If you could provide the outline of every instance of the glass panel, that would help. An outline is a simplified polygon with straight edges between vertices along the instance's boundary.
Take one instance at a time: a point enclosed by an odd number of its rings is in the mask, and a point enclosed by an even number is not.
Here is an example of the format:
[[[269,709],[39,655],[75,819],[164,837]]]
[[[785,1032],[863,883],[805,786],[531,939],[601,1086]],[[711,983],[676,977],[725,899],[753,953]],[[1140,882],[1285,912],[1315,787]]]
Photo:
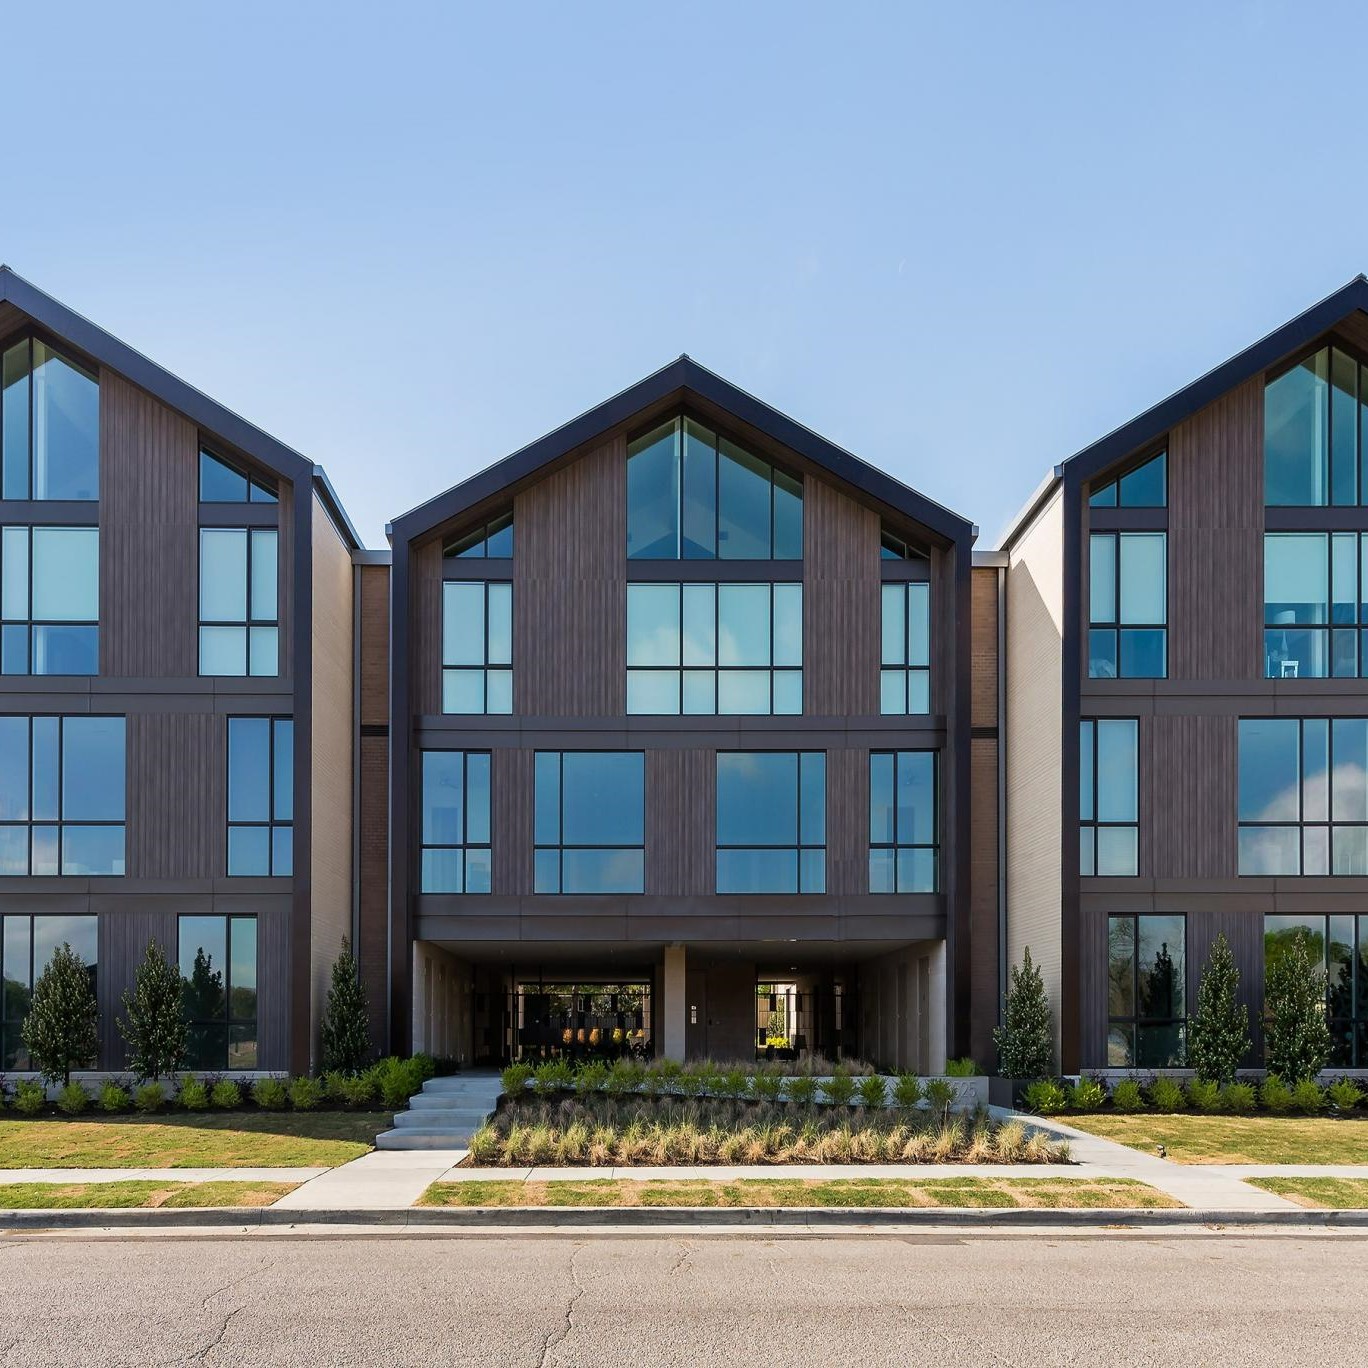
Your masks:
[[[799,756],[800,806],[800,843],[806,845],[821,845],[825,843],[825,754],[820,752],[806,752]]]
[[[1368,820],[1368,719],[1336,719],[1333,723],[1334,776],[1333,819],[1338,822]]]
[[[488,753],[474,752],[466,755],[466,841],[487,844],[490,840],[490,773],[491,759]]]
[[[627,674],[627,685],[626,696],[628,715],[677,715],[680,711],[680,676],[677,671],[663,670],[629,670]]]
[[[246,674],[246,629],[241,627],[201,627],[199,632],[200,648],[200,675],[242,676]]]
[[[926,848],[899,848],[897,852],[897,891],[901,893],[931,893],[936,891],[936,851]]]
[[[771,674],[765,670],[732,670],[719,672],[717,679],[717,712],[722,715],[762,715],[771,713]]]
[[[96,500],[99,493],[99,392],[97,379],[38,340],[33,339],[33,497],[42,500]]]
[[[31,844],[30,855],[31,871],[34,876],[53,876],[61,874],[59,844],[59,828],[55,826],[35,826],[31,828]]]
[[[1112,623],[1117,620],[1116,537],[1110,533],[1090,535],[1089,581],[1090,623]]]
[[[1302,738],[1302,775],[1303,779],[1302,808],[1302,820],[1327,820],[1329,813],[1329,729],[1326,719],[1308,719],[1303,723]]]
[[[1137,722],[1133,719],[1101,719],[1096,722],[1097,746],[1097,789],[1096,808],[1099,821],[1134,822],[1138,817]]]
[[[276,820],[289,821],[293,816],[293,722],[288,719],[277,719],[274,723],[274,816]]]
[[[32,722],[32,816],[38,820],[56,820],[59,816],[59,721],[55,716],[35,717]]]
[[[718,554],[723,559],[771,559],[771,482],[769,465],[723,438],[719,443],[718,536]]]
[[[98,621],[99,556],[97,528],[35,527],[33,533],[33,619],[55,622]]]
[[[925,845],[934,844],[937,839],[935,770],[936,762],[935,752],[900,752],[897,756],[897,842]]]
[[[1302,875],[1328,875],[1330,871],[1330,851],[1329,828],[1324,826],[1309,826],[1301,828],[1302,836]]]
[[[1089,507],[1115,507],[1117,503],[1117,482],[1113,480],[1097,487],[1089,496]]]
[[[1166,533],[1123,533],[1120,537],[1120,609],[1122,624],[1163,624],[1166,620],[1166,591],[1165,584],[1166,562]]]
[[[293,874],[293,831],[291,826],[276,826],[271,829],[272,843],[272,875],[279,877],[287,877]]]
[[[774,496],[774,534],[773,557],[777,560],[797,560],[803,557],[803,512],[801,483],[776,469],[773,473]]]
[[[63,773],[62,818],[69,821],[94,820],[123,820],[125,811],[125,722],[123,717],[66,717],[63,730]]]
[[[1135,1030],[1133,1025],[1113,1025],[1108,1029],[1107,1060],[1107,1068],[1134,1068],[1135,1056],[1134,1036]]]
[[[206,451],[201,450],[199,458],[199,499],[203,502],[246,502],[248,498],[248,480],[244,474],[226,464]]]
[[[1136,1063],[1139,1068],[1165,1068],[1182,1066],[1185,1060],[1185,1033],[1182,1023],[1175,1022],[1162,1024],[1138,1025],[1136,1031],[1137,1040]]]
[[[1080,790],[1079,794],[1080,806],[1080,821],[1091,821],[1095,818],[1094,799],[1094,758],[1095,722],[1083,719],[1080,723]]]
[[[37,626],[33,628],[33,673],[47,675],[92,675],[98,673],[98,628],[91,626],[64,625],[60,626]]]
[[[1284,639],[1280,642],[1274,632],[1270,631],[1268,674],[1278,678],[1287,673],[1281,667],[1281,661],[1298,657],[1294,647],[1295,634],[1290,629],[1300,625],[1326,623],[1329,617],[1328,538],[1322,533],[1271,533],[1265,535],[1265,624],[1269,629],[1282,628]],[[1304,678],[1310,673],[1305,660],[1295,674]]]
[[[1239,791],[1238,816],[1241,821],[1299,821],[1298,789],[1300,773],[1299,726],[1296,719],[1260,718],[1239,720]]]
[[[485,557],[493,559],[512,559],[514,544],[514,533],[513,516],[511,512],[491,520],[488,526],[488,534],[485,546]]]
[[[226,1017],[227,918],[222,916],[180,916],[178,962],[184,981],[183,994],[187,1015],[191,1021],[217,1020]]]
[[[777,666],[802,666],[802,584],[784,584],[773,585],[773,664]]]
[[[1352,678],[1358,676],[1358,632],[1347,629],[1333,631],[1330,658],[1330,672],[1333,677]]]
[[[249,497],[251,502],[256,503],[274,504],[278,502],[278,496],[274,488],[257,478],[250,478],[250,492]]]
[[[1095,876],[1100,877],[1133,877],[1138,873],[1137,828],[1132,826],[1099,826],[1094,829],[1096,833],[1096,855]]]
[[[905,586],[901,584],[883,584],[881,589],[882,637],[882,664],[896,666],[905,664],[907,656]]]
[[[1128,678],[1163,678],[1166,674],[1166,631],[1161,628],[1124,628],[1119,632],[1120,648],[1120,676]]]
[[[1294,826],[1241,826],[1239,830],[1238,873],[1243,876],[1296,875],[1300,873],[1298,828]]]
[[[804,849],[799,852],[799,893],[818,894],[825,892],[825,851],[821,849]]]
[[[278,629],[274,627],[253,627],[248,628],[247,634],[249,651],[249,673],[253,676],[275,676],[278,672]]]
[[[880,710],[883,715],[907,713],[907,671],[900,669],[882,669],[880,676]]]
[[[491,665],[511,665],[512,643],[512,583],[490,583],[487,587],[487,663]]]
[[[929,666],[930,627],[929,612],[930,585],[923,583],[911,583],[906,586],[908,615],[907,646],[907,663],[911,666]]]
[[[719,845],[744,844],[793,845],[797,843],[798,820],[797,805],[797,755],[792,752],[722,752],[717,755],[717,839]]]
[[[442,665],[483,665],[485,661],[485,587],[482,583],[472,584],[452,581],[442,585]]]
[[[632,666],[678,666],[680,662],[680,586],[672,584],[628,584],[627,589],[627,665]]]
[[[492,864],[491,852],[489,848],[470,848],[465,853],[465,891],[469,894],[489,894],[491,890]]]
[[[683,604],[683,664],[687,666],[712,666],[717,663],[716,624],[716,586],[708,584],[687,584],[682,586]]]
[[[1145,507],[1158,508],[1166,506],[1166,453],[1161,453],[1120,478],[1119,485],[1119,504],[1123,507]]]
[[[562,892],[568,894],[619,893],[641,893],[644,888],[644,858],[642,850],[618,850],[580,849],[568,847],[562,851]]]
[[[885,752],[875,752],[870,754],[870,843],[893,844],[895,840],[894,817],[894,776],[895,758],[893,754]]]
[[[270,829],[265,826],[230,826],[228,832],[227,873],[230,877],[249,876],[264,877],[270,875]]]
[[[716,527],[717,505],[716,493],[717,465],[715,434],[687,418],[684,422],[683,451],[683,558],[688,559],[713,559],[716,555]]]
[[[10,525],[0,530],[0,612],[5,620],[26,621],[30,620],[29,573],[29,528]]]
[[[477,714],[485,712],[485,672],[478,669],[466,670],[443,670],[443,712],[449,714]]]
[[[1080,828],[1080,876],[1091,877],[1095,875],[1096,851],[1095,826],[1085,825]]]
[[[6,349],[0,361],[0,449],[3,453],[3,495],[5,499],[26,500],[30,494],[29,392],[30,346],[27,338]]]
[[[228,719],[228,821],[267,821],[271,819],[270,720],[266,718],[239,718]]]
[[[125,872],[125,830],[123,826],[77,826],[63,827],[61,850],[61,871],[63,875],[96,876],[123,876]]]
[[[245,622],[247,617],[247,531],[242,529],[223,529],[201,528],[200,534],[200,619],[205,622]]]
[[[895,852],[890,848],[871,849],[869,853],[869,893],[895,893],[894,871]]]
[[[1142,916],[1137,919],[1139,925],[1137,1003],[1137,1016],[1142,1020],[1185,1017],[1185,919],[1180,916]]]
[[[562,756],[564,801],[562,811],[563,831],[562,842],[566,845],[639,845],[643,843],[644,803],[644,756],[638,752],[576,752]]]
[[[693,715],[710,715],[717,713],[716,688],[716,675],[710,671],[685,671],[683,678],[683,713]]]
[[[507,715],[512,713],[512,673],[507,670],[489,670],[487,674],[486,684],[487,694],[487,710],[488,714]]]
[[[1270,505],[1325,505],[1327,489],[1329,348],[1323,349],[1265,386],[1265,461],[1266,503]]]
[[[427,844],[461,844],[465,841],[464,820],[464,756],[460,751],[425,751],[422,755],[422,843]]]
[[[26,626],[6,626],[0,627],[0,671],[6,674],[29,674],[29,659],[28,650],[30,629]]]
[[[718,665],[723,666],[768,666],[771,658],[771,587],[765,584],[723,584],[718,586]]]
[[[1118,633],[1112,629],[1090,629],[1088,636],[1089,666],[1089,678],[1114,678],[1118,676]]]
[[[429,848],[421,851],[421,891],[425,893],[462,893],[464,857],[461,849],[433,849]]]
[[[9,876],[23,876],[29,872],[29,832],[26,826],[6,826],[0,826],[0,875]]]
[[[676,559],[680,557],[679,423],[673,420],[629,445],[627,467],[627,553],[629,558]]]
[[[278,559],[278,532],[272,529],[253,529],[250,534],[251,546],[251,620],[258,622],[272,622],[278,619],[278,594],[277,581]]]
[[[560,893],[560,850],[557,848],[536,850],[534,860],[534,893]]]
[[[796,893],[798,889],[798,852],[794,849],[717,849],[717,893]]]
[[[1330,403],[1331,439],[1330,462],[1332,484],[1331,502],[1336,505],[1354,505],[1357,501],[1358,451],[1358,399],[1357,395],[1358,365],[1352,357],[1337,349],[1331,349]]]
[[[1362,826],[1338,827],[1333,829],[1333,874],[1337,876],[1359,876],[1368,875],[1368,827]]]
[[[29,761],[29,718],[21,716],[0,716],[0,821],[24,821],[29,817],[30,768]]]
[[[559,752],[536,752],[534,762],[534,843],[539,844],[559,844],[561,839],[560,830],[561,796],[560,792],[561,772],[561,757]]]
[[[1131,916],[1108,918],[1108,1015],[1112,1017],[1132,1018],[1135,1014],[1134,976],[1135,970],[1135,923]]]
[[[803,710],[802,683],[802,672],[797,670],[774,671],[773,680],[773,714],[778,715],[801,715]]]

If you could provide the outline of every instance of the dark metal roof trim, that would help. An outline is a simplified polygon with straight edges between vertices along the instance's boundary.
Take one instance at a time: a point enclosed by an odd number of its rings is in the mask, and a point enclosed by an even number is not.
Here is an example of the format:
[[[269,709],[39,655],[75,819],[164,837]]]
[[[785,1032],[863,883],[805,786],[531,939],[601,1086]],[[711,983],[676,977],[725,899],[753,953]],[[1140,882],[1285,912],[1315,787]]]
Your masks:
[[[1338,290],[1193,382],[1069,458],[1064,464],[1075,468],[1073,472],[1084,483],[1116,462],[1162,437],[1166,432],[1230,390],[1274,366],[1280,360],[1317,339],[1357,309],[1368,313],[1368,278],[1361,273]]]
[[[973,539],[973,524],[865,462],[729,382],[685,355],[550,433],[394,520],[387,530],[394,539],[414,540],[583,446],[647,408],[675,395],[682,401],[692,393],[832,474],[835,478],[889,506],[950,541]]]

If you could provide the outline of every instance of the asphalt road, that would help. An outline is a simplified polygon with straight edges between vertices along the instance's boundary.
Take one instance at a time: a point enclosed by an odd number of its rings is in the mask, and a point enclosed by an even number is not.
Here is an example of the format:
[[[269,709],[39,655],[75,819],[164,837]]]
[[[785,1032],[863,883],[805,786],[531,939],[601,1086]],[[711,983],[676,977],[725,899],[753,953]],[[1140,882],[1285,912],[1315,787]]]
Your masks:
[[[0,1237],[7,1294],[0,1310],[0,1351],[4,1364],[573,1365],[697,1365],[974,1364],[1289,1364],[1362,1361],[1359,1326],[1368,1278],[1368,1240],[1325,1233],[1289,1237],[927,1234],[863,1238],[512,1238],[318,1237],[184,1238]]]

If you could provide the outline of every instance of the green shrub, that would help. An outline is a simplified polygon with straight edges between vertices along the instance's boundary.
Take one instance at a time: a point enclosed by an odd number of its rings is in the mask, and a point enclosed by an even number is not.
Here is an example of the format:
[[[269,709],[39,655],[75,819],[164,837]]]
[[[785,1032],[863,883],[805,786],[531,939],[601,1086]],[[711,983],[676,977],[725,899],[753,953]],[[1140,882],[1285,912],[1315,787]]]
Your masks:
[[[136,1078],[154,1081],[172,1073],[185,1053],[187,1028],[183,978],[178,965],[172,964],[156,941],[149,940],[143,960],[135,972],[133,988],[122,995],[123,1014],[116,1023],[128,1046],[129,1065]]]
[[[1257,1092],[1253,1085],[1236,1081],[1225,1085],[1221,1089],[1220,1098],[1221,1110],[1233,1115],[1248,1115],[1255,1111],[1257,1103]]]
[[[1027,1111],[1046,1116],[1059,1114],[1065,1110],[1069,1101],[1069,1094],[1062,1083],[1052,1079],[1040,1079],[1029,1084],[1025,1090],[1024,1100]]]
[[[101,1086],[97,1101],[98,1108],[104,1113],[117,1113],[129,1110],[131,1106],[131,1100],[128,1091],[118,1083],[112,1080],[107,1080]]]
[[[210,1090],[204,1081],[197,1079],[188,1073],[182,1077],[179,1093],[179,1105],[187,1111],[202,1111],[208,1108],[210,1100]]]
[[[1269,958],[1265,979],[1265,1058],[1268,1071],[1291,1083],[1315,1078],[1328,1062],[1332,1043],[1325,1017],[1325,985],[1321,976],[1319,950],[1313,960],[1310,941],[1305,927],[1297,927],[1289,944],[1270,936],[1267,951]]]
[[[289,1098],[291,1106],[297,1111],[307,1111],[316,1109],[324,1099],[326,1090],[322,1081],[306,1076],[299,1076],[292,1080],[289,1086]]]
[[[501,1088],[503,1095],[511,1097],[521,1095],[534,1074],[533,1066],[525,1063],[515,1063],[504,1069],[501,1074]]]
[[[1276,1074],[1269,1074],[1264,1080],[1259,1093],[1260,1101],[1264,1108],[1275,1114],[1284,1114],[1292,1108],[1292,1092]]]
[[[1325,1101],[1325,1093],[1313,1078],[1303,1078],[1296,1083],[1292,1090],[1292,1105],[1295,1110],[1305,1115],[1316,1115],[1324,1109]]]
[[[1364,1093],[1352,1079],[1342,1077],[1331,1084],[1327,1091],[1328,1100],[1339,1110],[1346,1111],[1355,1109],[1363,1099]]]
[[[420,1091],[425,1078],[422,1061],[427,1056],[415,1056],[405,1061],[394,1055],[376,1062],[368,1072],[372,1080],[374,1090],[387,1109],[394,1110],[404,1106],[409,1098]],[[565,1066],[568,1087],[570,1079],[569,1067]]]
[[[1213,1113],[1223,1110],[1220,1084],[1207,1079],[1193,1077],[1187,1084],[1186,1091],[1188,1105],[1195,1111],[1203,1113]]]
[[[583,1065],[574,1076],[573,1085],[577,1093],[585,1094],[603,1091],[609,1077],[609,1067],[601,1062],[593,1061]]]
[[[1202,971],[1195,1010],[1188,1024],[1187,1059],[1199,1080],[1220,1085],[1234,1081],[1236,1071],[1250,1047],[1248,1006],[1237,1000],[1239,976],[1224,932],[1217,935]]]
[[[344,1104],[351,1107],[361,1107],[373,1104],[378,1093],[374,1077],[368,1071],[360,1074],[342,1076],[337,1093]]]
[[[951,1077],[970,1077],[981,1076],[982,1072],[975,1060],[970,1057],[961,1058],[948,1060],[944,1071],[945,1075]]]
[[[257,1107],[263,1110],[274,1111],[284,1110],[288,1100],[288,1092],[285,1082],[279,1078],[265,1077],[256,1081],[252,1088],[252,1098]]]
[[[726,1071],[721,1075],[720,1086],[722,1096],[735,1099],[743,1099],[749,1095],[751,1080],[742,1068],[733,1068]]]
[[[895,1081],[893,1091],[893,1098],[896,1105],[903,1108],[914,1108],[921,1100],[923,1095],[923,1085],[916,1074],[900,1074]]]
[[[148,1081],[139,1086],[134,1093],[133,1100],[135,1109],[144,1114],[153,1114],[161,1111],[167,1103],[167,1091],[160,1081]]]
[[[849,1106],[853,1099],[855,1091],[854,1080],[843,1070],[837,1070],[831,1077],[820,1084],[820,1091],[824,1101],[833,1106]]]
[[[1005,999],[1002,1025],[994,1028],[993,1036],[999,1052],[999,1072],[1003,1077],[1029,1079],[1045,1077],[1052,1071],[1054,1056],[1054,1033],[1051,1013],[1043,981],[1027,946],[1021,966],[1012,967],[1009,986]]]
[[[343,937],[340,952],[332,968],[321,1029],[322,1054],[325,1069],[346,1072],[357,1072],[370,1054],[369,1010],[357,963],[352,953],[348,938]]]
[[[1106,1089],[1098,1079],[1081,1075],[1078,1081],[1069,1088],[1069,1105],[1072,1110],[1080,1112],[1095,1112],[1106,1102]]]
[[[14,1103],[16,1108],[21,1114],[29,1116],[36,1115],[43,1110],[46,1104],[46,1090],[43,1084],[33,1080],[21,1080],[16,1086]]]
[[[213,1108],[223,1110],[236,1108],[242,1104],[242,1093],[239,1084],[233,1079],[222,1079],[213,1085],[210,1094],[210,1100]]]
[[[958,1095],[955,1086],[942,1078],[929,1080],[925,1086],[924,1094],[931,1110],[940,1112],[944,1117],[948,1114]]]
[[[418,1052],[409,1057],[405,1062],[417,1078],[418,1086],[415,1091],[421,1088],[422,1083],[437,1075],[437,1060],[432,1056],[424,1052]]]
[[[536,1067],[533,1076],[533,1089],[539,1095],[545,1095],[559,1091],[569,1090],[573,1084],[574,1075],[573,1070],[568,1062],[557,1060],[545,1062]]]
[[[1139,1083],[1134,1078],[1123,1078],[1113,1085],[1111,1096],[1112,1105],[1114,1110],[1121,1113],[1138,1113],[1146,1110],[1146,1105]]]
[[[1186,1109],[1186,1099],[1181,1085],[1174,1079],[1162,1075],[1155,1078],[1149,1086],[1148,1092],[1150,1105],[1154,1111],[1161,1113],[1174,1113]]]
[[[807,1106],[812,1104],[816,1098],[818,1087],[816,1079],[810,1076],[800,1076],[786,1079],[786,1093],[789,1101],[801,1105]]]
[[[609,1097],[619,1098],[636,1092],[642,1080],[643,1071],[640,1065],[628,1059],[620,1059],[613,1064],[607,1075],[604,1090]]]
[[[28,1011],[19,1031],[32,1059],[33,1066],[48,1082],[68,1084],[72,1070],[86,1067],[98,1054],[98,1010],[89,967],[68,943],[64,942],[53,953],[34,984]]]
[[[65,1115],[76,1116],[85,1112],[89,1106],[91,1099],[85,1088],[78,1082],[73,1081],[62,1088],[57,1096],[57,1106]]]
[[[887,1086],[886,1081],[881,1075],[869,1075],[861,1080],[857,1087],[857,1091],[861,1104],[871,1108],[885,1106],[887,1094]]]
[[[784,1077],[779,1074],[765,1071],[756,1073],[751,1080],[751,1095],[758,1101],[776,1101],[781,1097],[784,1087]]]

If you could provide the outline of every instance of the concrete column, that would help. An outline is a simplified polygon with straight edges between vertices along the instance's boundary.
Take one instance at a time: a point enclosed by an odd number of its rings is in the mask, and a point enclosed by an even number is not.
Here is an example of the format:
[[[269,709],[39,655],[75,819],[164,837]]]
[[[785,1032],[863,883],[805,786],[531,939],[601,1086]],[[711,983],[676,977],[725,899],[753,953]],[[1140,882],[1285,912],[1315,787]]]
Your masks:
[[[946,1061],[947,1039],[946,946],[943,940],[932,943],[928,957],[929,977],[929,994],[927,1028],[927,1040],[930,1056],[928,1072],[933,1075],[943,1073]]]
[[[662,981],[662,1037],[659,1050],[662,1057],[684,1062],[686,1050],[687,993],[686,984],[686,954],[684,946],[667,946],[664,950],[664,963]]]

